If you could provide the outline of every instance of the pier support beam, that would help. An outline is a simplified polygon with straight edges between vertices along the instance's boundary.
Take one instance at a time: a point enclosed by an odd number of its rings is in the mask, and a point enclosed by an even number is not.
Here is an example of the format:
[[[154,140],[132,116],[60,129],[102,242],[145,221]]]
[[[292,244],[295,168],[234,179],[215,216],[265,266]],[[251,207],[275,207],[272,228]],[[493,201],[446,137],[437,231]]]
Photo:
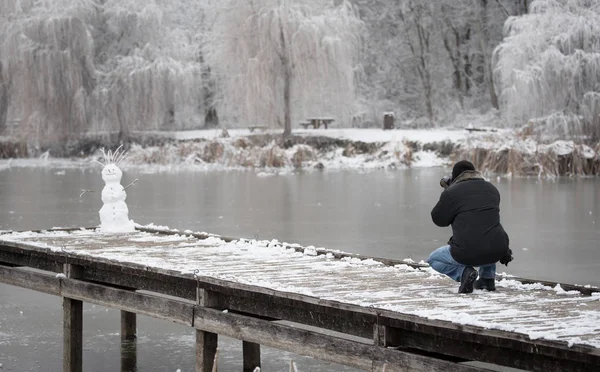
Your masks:
[[[260,344],[249,342],[243,341],[243,372],[253,372],[256,367],[261,367],[261,363]]]
[[[125,311],[121,311],[121,372],[137,372],[137,352],[136,329],[136,315],[137,314]]]
[[[387,328],[388,327],[377,324],[376,323],[373,327],[373,331],[374,345],[376,346],[385,347],[389,346],[389,333]]]
[[[218,336],[217,334],[198,330],[196,330],[196,363],[195,372],[211,372],[216,371],[217,358]],[[218,300],[216,294],[212,292],[199,288],[197,288],[197,302],[199,306],[206,307],[216,307]]]
[[[136,315],[137,314],[125,311],[121,311],[121,341],[130,341],[136,339]]]
[[[82,301],[63,297],[63,331],[64,335],[63,356],[63,372],[83,372],[82,357],[82,349],[83,339],[82,335],[83,321],[83,305]],[[69,264],[64,264],[64,274],[69,278],[77,278],[81,272],[81,268],[77,266]]]

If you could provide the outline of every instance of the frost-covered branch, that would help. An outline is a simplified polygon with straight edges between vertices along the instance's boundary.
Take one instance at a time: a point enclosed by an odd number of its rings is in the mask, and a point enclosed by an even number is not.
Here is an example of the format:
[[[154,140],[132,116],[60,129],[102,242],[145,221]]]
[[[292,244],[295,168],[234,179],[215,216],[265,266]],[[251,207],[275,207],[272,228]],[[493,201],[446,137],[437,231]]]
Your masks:
[[[226,113],[228,122],[235,126],[252,125],[285,126],[288,133],[291,129],[291,122],[301,120],[311,116],[332,116],[342,123],[347,121],[354,113],[355,91],[355,69],[358,62],[358,52],[361,41],[360,32],[363,26],[357,16],[356,9],[346,0],[338,6],[315,0],[306,1],[288,0],[258,0],[242,3],[230,0],[213,4],[214,21],[206,48],[205,55],[217,78],[220,94],[219,103],[220,111]]]
[[[599,101],[600,71],[600,16],[598,8],[592,7],[590,2],[573,0],[538,0],[531,3],[529,14],[507,20],[505,27],[505,40],[494,52],[494,74],[502,104],[504,115],[511,124],[519,126],[529,122],[555,136],[585,135],[590,139],[600,138],[600,124],[597,117]]]
[[[38,2],[7,0],[0,4],[0,35],[3,41],[0,45],[0,100],[6,101],[7,113],[0,112],[0,121],[11,120],[19,123],[19,133],[25,138],[38,144],[64,142],[89,132],[119,133],[126,137],[131,130],[188,128],[201,126],[202,78],[201,65],[194,59],[199,42],[199,26],[195,21],[200,18],[202,1],[180,0],[173,2],[130,0],[62,0]]]
[[[496,1],[500,7],[507,17],[511,15],[507,8],[506,7],[502,2],[501,0],[496,0]]]

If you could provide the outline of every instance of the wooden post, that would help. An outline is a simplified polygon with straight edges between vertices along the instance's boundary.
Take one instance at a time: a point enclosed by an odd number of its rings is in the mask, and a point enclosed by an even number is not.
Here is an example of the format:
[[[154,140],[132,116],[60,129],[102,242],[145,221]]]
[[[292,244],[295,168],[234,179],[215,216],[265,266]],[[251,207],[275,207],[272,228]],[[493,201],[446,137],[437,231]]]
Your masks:
[[[253,372],[256,367],[261,367],[261,363],[260,344],[249,342],[243,341],[243,372]]]
[[[125,311],[121,311],[121,372],[135,372],[137,369],[137,353],[136,330],[136,315],[137,314]]]
[[[63,297],[63,330],[64,334],[63,357],[63,372],[82,372],[82,343],[83,339],[82,335],[83,321],[83,305],[82,301],[72,299]],[[75,278],[81,273],[81,268],[77,266],[69,264],[64,264],[64,274],[69,278]]]
[[[206,332],[200,330],[196,330],[196,372],[212,372],[213,368],[216,363],[216,359],[218,342],[218,335],[214,333]],[[197,287],[197,302],[199,306],[208,307],[213,307],[217,305],[217,296],[212,292]]]
[[[136,315],[137,314],[125,311],[121,311],[121,341],[128,341],[136,339]]]
[[[374,328],[374,344],[375,346],[384,347],[384,348],[388,346],[389,344],[389,338],[386,326],[375,324],[373,328]]]

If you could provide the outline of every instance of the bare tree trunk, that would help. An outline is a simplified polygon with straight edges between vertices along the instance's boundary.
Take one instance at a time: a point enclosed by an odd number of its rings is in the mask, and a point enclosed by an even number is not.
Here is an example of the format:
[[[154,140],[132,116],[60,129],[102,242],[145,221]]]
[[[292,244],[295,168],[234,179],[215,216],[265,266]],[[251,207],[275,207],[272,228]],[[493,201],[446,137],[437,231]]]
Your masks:
[[[517,0],[518,4],[519,5],[520,5],[517,16],[518,15],[520,15],[527,14],[528,12],[529,1],[527,0]]]
[[[292,69],[287,50],[286,42],[281,19],[279,19],[280,29],[280,36],[281,46],[280,55],[283,71],[284,84],[283,88],[284,110],[284,129],[283,136],[285,137],[291,134],[291,95],[292,73]]]
[[[288,64],[284,70],[284,131],[283,135],[287,136],[291,134],[291,102],[290,98],[291,88],[291,68],[289,68],[289,64],[290,63],[286,61]]]
[[[457,92],[459,103],[462,109],[464,109],[464,98],[462,86],[462,75],[461,62],[462,62],[460,38],[458,30],[451,25],[448,26],[452,29],[452,33],[456,42],[454,43],[455,49],[453,50],[450,39],[445,34],[443,37],[443,43],[445,48],[452,63],[454,71],[453,75],[453,79],[454,87]]]
[[[492,106],[496,109],[499,109],[499,103],[497,95],[495,91],[495,87],[493,79],[492,68],[491,70],[490,62],[487,62],[488,68],[488,72],[489,76],[488,78],[489,82],[488,87],[489,85],[489,90],[491,102]]]
[[[425,104],[428,117],[431,123],[433,123],[434,117],[432,98],[432,84],[430,66],[428,62],[429,56],[429,31],[425,29],[419,21],[415,20],[415,25],[417,32],[419,43],[419,58],[422,82],[425,96]],[[419,20],[423,16],[419,15]]]
[[[3,77],[3,65],[0,61],[0,134],[4,133],[6,129],[6,124],[8,108],[8,81],[5,81]]]
[[[411,7],[410,11],[414,13],[413,17],[414,28],[418,41],[417,47],[411,40],[410,35],[411,29],[408,24],[408,20],[405,18],[405,14],[400,9],[398,15],[403,24],[407,42],[412,55],[416,60],[416,68],[423,88],[423,92],[425,103],[425,109],[429,120],[433,123],[434,116],[432,91],[433,92],[429,58],[429,35],[429,31],[421,23],[423,16],[423,9],[417,3],[416,8],[411,8],[416,5],[411,2]]]
[[[124,114],[124,110],[122,106],[124,104],[120,101],[116,101],[116,111],[118,123],[119,123],[118,142],[123,143],[127,142],[130,137],[130,131],[129,124],[126,120]],[[124,89],[124,84],[122,80],[119,80],[117,84],[120,90]],[[122,94],[117,94],[116,97],[122,97]]]
[[[497,110],[499,107],[498,98],[495,91],[493,79],[493,73],[490,59],[488,53],[489,36],[488,23],[488,8],[487,10],[488,0],[480,0],[480,15],[479,24],[481,37],[480,38],[480,44],[481,50],[484,60],[484,76],[489,92],[491,105]]]
[[[463,66],[464,86],[465,97],[470,96],[471,82],[472,74],[472,63],[469,54],[469,50],[465,51],[463,58],[464,60]],[[464,44],[469,46],[469,42],[471,37],[471,28],[469,28],[465,35]]]
[[[215,90],[215,84],[211,74],[211,69],[205,62],[203,52],[200,50],[197,61],[201,64],[202,84],[203,84],[202,91],[203,91],[202,104],[201,108],[204,112],[205,119],[204,120],[204,128],[216,128],[219,124],[219,120],[214,100]]]

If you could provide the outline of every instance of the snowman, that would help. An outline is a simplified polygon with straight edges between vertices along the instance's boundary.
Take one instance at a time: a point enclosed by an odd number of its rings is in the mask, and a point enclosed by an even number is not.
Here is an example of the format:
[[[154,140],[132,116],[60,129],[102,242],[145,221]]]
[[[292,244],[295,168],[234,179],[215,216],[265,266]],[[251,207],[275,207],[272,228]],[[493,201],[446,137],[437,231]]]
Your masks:
[[[102,232],[135,232],[134,222],[128,218],[128,208],[125,202],[126,196],[125,188],[121,184],[122,172],[117,165],[125,156],[125,152],[120,152],[121,146],[114,153],[109,150],[107,154],[103,148],[102,151],[104,158],[104,163],[99,162],[103,167],[101,174],[105,184],[101,194],[101,198],[103,205],[99,212],[101,223],[99,229]]]

